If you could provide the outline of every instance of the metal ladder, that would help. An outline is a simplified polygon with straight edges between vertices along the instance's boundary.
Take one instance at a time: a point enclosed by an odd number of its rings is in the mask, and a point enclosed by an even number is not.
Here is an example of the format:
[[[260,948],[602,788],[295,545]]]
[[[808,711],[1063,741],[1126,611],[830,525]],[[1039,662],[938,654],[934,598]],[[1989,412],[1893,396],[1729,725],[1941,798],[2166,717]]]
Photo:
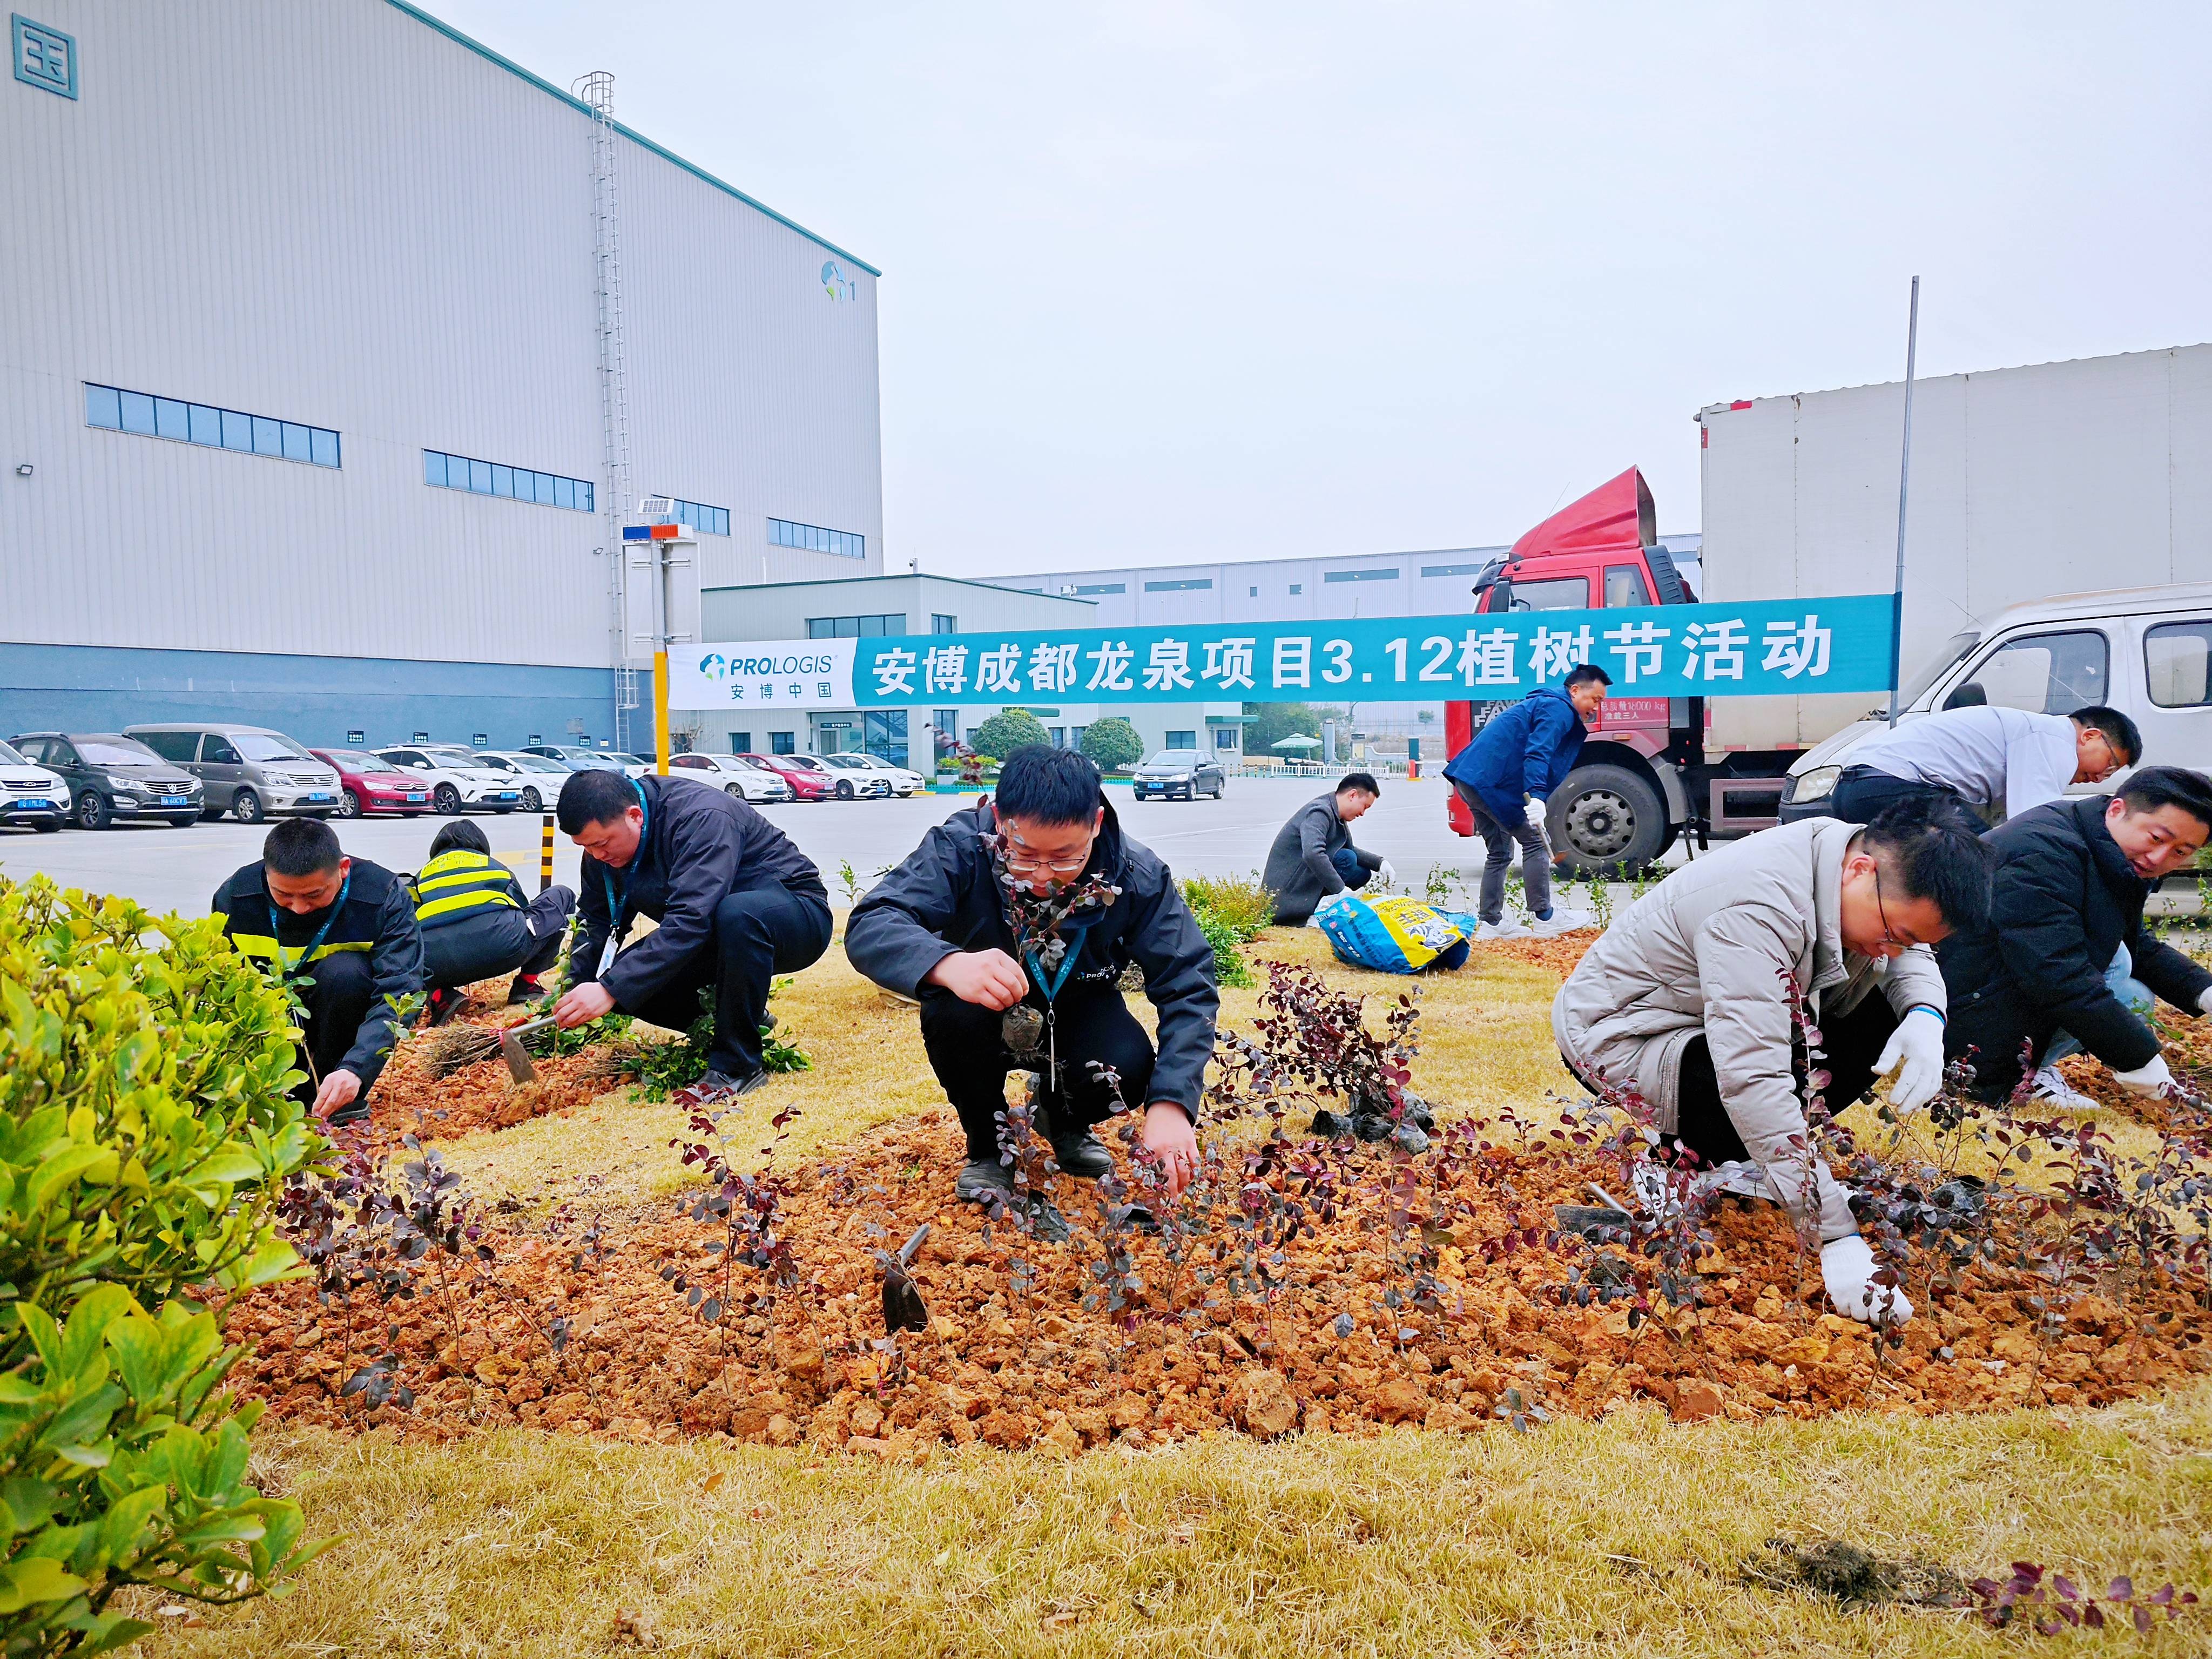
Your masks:
[[[613,112],[613,75],[596,70],[574,82],[572,90],[592,110],[592,154],[596,298],[605,480],[601,500],[610,579],[611,661],[615,672],[614,744],[618,750],[628,750],[629,712],[640,707],[637,670],[631,658],[627,612],[627,565],[622,532],[630,493],[629,440],[617,185],[617,134]]]

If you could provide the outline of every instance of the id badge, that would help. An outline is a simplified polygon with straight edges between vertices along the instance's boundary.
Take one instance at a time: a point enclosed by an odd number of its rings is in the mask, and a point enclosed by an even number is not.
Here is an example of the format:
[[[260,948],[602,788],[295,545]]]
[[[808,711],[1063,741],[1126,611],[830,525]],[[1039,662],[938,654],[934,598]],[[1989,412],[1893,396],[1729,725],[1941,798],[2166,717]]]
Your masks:
[[[604,975],[615,960],[617,953],[617,940],[611,935],[604,945],[597,972],[599,975]]]

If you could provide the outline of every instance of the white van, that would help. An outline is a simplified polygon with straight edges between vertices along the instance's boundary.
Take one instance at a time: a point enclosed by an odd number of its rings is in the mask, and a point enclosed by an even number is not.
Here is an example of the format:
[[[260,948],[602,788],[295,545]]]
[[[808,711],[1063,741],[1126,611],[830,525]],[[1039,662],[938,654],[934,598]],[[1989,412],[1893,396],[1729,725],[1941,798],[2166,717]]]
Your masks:
[[[1977,703],[2063,714],[2094,703],[2114,707],[2134,719],[2143,737],[2143,764],[2175,764],[2212,775],[2212,581],[2062,595],[2005,608],[1984,627],[1963,629],[1899,694],[1899,722],[1945,708]],[[1802,755],[1790,769],[1780,811],[1784,823],[1822,815],[1853,749],[1887,724],[1886,707],[1844,728]],[[2069,793],[2082,794],[2110,791],[2107,784],[2075,786]]]

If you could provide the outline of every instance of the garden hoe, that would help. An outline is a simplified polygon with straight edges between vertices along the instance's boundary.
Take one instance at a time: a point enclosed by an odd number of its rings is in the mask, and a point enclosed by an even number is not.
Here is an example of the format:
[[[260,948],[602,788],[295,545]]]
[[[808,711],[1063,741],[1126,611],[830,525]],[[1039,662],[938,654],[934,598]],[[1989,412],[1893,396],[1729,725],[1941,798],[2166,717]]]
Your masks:
[[[880,1251],[875,1253],[884,1273],[882,1297],[886,1335],[902,1332],[924,1333],[929,1328],[930,1318],[927,1305],[908,1270],[915,1255],[930,1233],[929,1223],[923,1223],[894,1256]]]
[[[521,1035],[552,1024],[554,1017],[547,1015],[506,1028],[501,1032],[499,1042],[500,1051],[508,1068],[513,1081],[518,1085],[533,1083],[538,1079],[532,1061],[520,1041]]]

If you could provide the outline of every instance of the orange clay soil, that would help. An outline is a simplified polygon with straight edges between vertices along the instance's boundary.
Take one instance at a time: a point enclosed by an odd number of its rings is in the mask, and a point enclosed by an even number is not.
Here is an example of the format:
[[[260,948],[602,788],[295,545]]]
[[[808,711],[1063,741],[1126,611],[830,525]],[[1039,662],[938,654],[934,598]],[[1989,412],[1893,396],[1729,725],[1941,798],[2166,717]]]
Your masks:
[[[942,1109],[870,1133],[836,1160],[792,1171],[777,1223],[800,1281],[758,1310],[761,1275],[740,1265],[722,1279],[720,1227],[665,1206],[526,1224],[506,1204],[472,1212],[492,1258],[420,1264],[412,1294],[380,1305],[368,1289],[325,1304],[303,1283],[257,1291],[234,1310],[228,1334],[247,1349],[232,1383],[285,1419],[441,1437],[509,1423],[662,1440],[696,1434],[918,1458],[946,1443],[1082,1449],[1115,1440],[1139,1446],[1227,1429],[1268,1437],[1302,1429],[1364,1433],[1393,1423],[1469,1431],[1522,1406],[1586,1416],[1645,1396],[1684,1419],[1866,1408],[1927,1413],[2107,1401],[2212,1371],[2212,1320],[2184,1288],[2124,1274],[2068,1304],[2063,1328],[2038,1327],[2045,1280],[2000,1258],[1972,1267],[1957,1291],[1910,1283],[1919,1315],[1879,1358],[1867,1328],[1826,1313],[1817,1266],[1778,1208],[1726,1199],[1710,1220],[1717,1252],[1701,1264],[1702,1305],[1632,1328],[1625,1308],[1562,1306],[1557,1290],[1594,1252],[1552,1232],[1552,1205],[1589,1202],[1586,1182],[1620,1188],[1613,1155],[1550,1138],[1431,1153],[1410,1164],[1419,1184],[1394,1239],[1392,1182],[1404,1166],[1371,1146],[1333,1154],[1310,1143],[1342,1182],[1336,1217],[1298,1235],[1269,1266],[1273,1303],[1230,1282],[1245,1236],[1229,1224],[1240,1185],[1234,1165],[1217,1174],[1211,1214],[1178,1274],[1153,1237],[1128,1235],[1143,1288],[1118,1321],[1094,1307],[1104,1256],[1092,1188],[1061,1177],[1057,1192],[1075,1237],[1063,1247],[1036,1242],[951,1197],[962,1143],[951,1112]],[[442,1135],[507,1121],[504,1073],[495,1061],[437,1084],[398,1066],[383,1094],[386,1116]],[[886,1343],[878,1257],[926,1221],[931,1230],[912,1267],[931,1328]],[[338,1391],[373,1357],[389,1354],[414,1403],[372,1407]],[[549,1083],[523,1114],[566,1109],[590,1093],[588,1054],[539,1065]],[[663,1272],[678,1271],[735,1306],[716,1326],[696,1319]],[[1418,1308],[1409,1259],[1426,1237],[1434,1294]],[[1484,946],[1507,954],[1577,951],[1585,938]],[[2029,1224],[2016,1207],[2000,1206],[1996,1239],[2015,1244]]]

